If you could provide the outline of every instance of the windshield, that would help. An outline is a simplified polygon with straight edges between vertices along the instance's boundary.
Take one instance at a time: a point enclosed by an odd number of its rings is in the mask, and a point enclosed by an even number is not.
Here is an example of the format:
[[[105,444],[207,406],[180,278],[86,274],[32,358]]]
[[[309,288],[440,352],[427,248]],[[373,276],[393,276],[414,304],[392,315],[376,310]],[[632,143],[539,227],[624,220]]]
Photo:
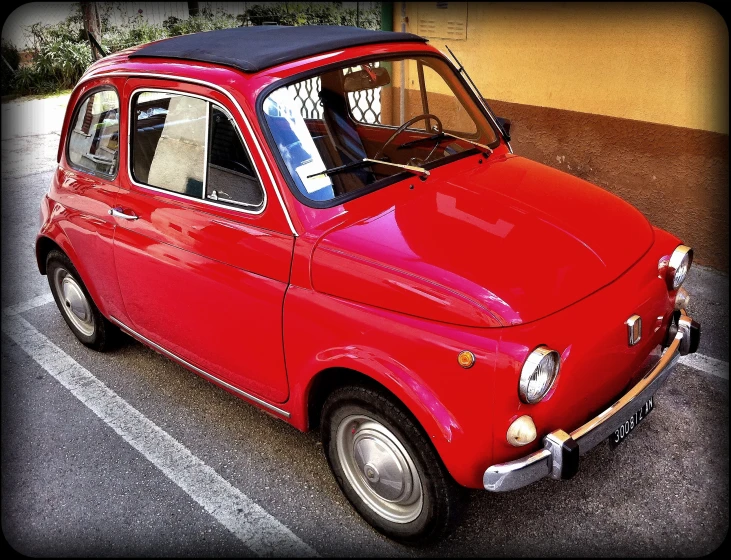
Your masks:
[[[481,110],[452,69],[444,60],[434,56],[392,58],[329,70],[274,90],[264,99],[263,108],[268,126],[277,148],[298,192],[307,199],[321,202],[366,192],[391,182],[403,173],[429,169],[450,161],[463,152],[495,143],[498,137]]]

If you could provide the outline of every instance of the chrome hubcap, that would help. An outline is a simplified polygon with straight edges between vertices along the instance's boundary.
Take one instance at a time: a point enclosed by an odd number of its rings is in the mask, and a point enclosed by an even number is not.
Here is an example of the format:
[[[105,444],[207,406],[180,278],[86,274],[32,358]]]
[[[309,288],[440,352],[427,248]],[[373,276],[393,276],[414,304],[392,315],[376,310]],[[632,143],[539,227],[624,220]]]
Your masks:
[[[86,336],[91,336],[94,332],[94,319],[90,304],[79,284],[67,270],[61,267],[56,270],[54,280],[56,291],[61,302],[62,309],[71,322],[80,332]]]
[[[401,523],[411,522],[419,516],[423,507],[423,497],[421,481],[417,470],[409,454],[393,433],[380,423],[373,419],[362,415],[352,415],[345,418],[339,425],[336,437],[336,446],[339,459],[347,479],[358,494],[373,511],[392,522]]]

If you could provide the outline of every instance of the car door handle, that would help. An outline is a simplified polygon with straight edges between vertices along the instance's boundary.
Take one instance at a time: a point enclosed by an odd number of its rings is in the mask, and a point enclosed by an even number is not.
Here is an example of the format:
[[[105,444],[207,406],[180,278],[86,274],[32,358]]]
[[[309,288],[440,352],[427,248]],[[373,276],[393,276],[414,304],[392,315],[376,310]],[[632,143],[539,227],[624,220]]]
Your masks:
[[[108,213],[115,218],[119,218],[127,220],[137,220],[139,217],[132,212],[130,213],[125,213],[121,207],[115,207],[110,209]]]

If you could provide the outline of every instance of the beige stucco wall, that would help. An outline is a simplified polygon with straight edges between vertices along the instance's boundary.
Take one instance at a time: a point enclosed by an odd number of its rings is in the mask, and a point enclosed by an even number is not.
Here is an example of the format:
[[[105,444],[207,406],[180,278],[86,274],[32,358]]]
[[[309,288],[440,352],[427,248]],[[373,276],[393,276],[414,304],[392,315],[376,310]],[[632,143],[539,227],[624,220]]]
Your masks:
[[[463,63],[486,97],[510,102],[611,116],[728,134],[728,30],[722,17],[710,7],[696,3],[613,4],[607,3],[487,3],[468,3],[466,10],[466,40],[430,38],[431,44],[443,51],[446,42]],[[436,3],[407,3],[408,31],[417,33],[419,10],[435,13],[443,20],[449,12],[465,11],[465,6],[449,2],[447,10],[436,10]],[[394,27],[400,30],[401,2],[394,4]]]

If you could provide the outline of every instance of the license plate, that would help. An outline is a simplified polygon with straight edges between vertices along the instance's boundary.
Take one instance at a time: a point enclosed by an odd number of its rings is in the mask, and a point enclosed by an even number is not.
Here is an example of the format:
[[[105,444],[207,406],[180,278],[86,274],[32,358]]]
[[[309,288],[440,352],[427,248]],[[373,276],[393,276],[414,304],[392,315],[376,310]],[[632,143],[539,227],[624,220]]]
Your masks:
[[[620,444],[654,408],[654,395],[638,410],[631,416],[620,426],[615,431],[608,440],[613,447]]]

